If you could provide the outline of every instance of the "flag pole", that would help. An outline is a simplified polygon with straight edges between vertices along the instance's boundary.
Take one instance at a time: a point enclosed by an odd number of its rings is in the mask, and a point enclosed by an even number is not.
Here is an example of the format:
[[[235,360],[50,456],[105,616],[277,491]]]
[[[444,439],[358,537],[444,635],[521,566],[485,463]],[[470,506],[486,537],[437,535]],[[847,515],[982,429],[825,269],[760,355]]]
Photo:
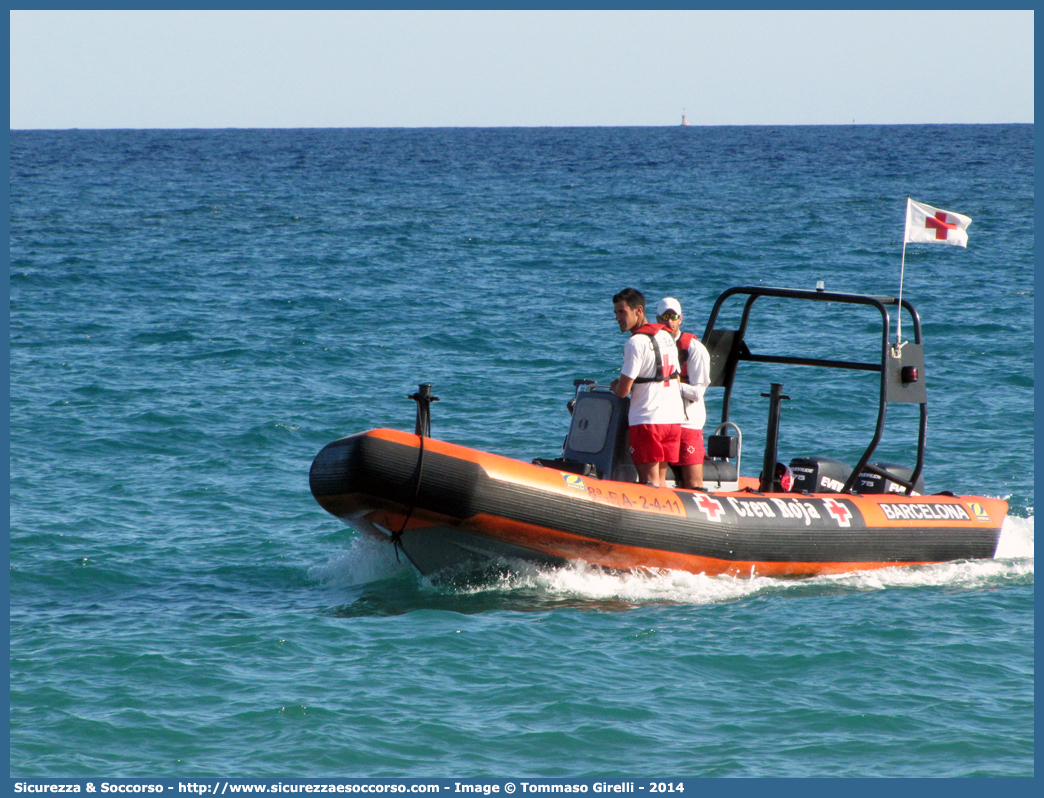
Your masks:
[[[897,357],[901,347],[901,330],[902,296],[905,266],[905,253],[909,230],[910,206],[910,198],[908,198],[906,217],[904,227],[904,238],[901,262],[901,270],[897,314],[897,327],[896,338],[894,350]]]
[[[897,311],[897,330],[895,343],[898,346],[901,340],[901,319],[903,283],[904,276],[906,240],[904,240],[903,250],[901,264],[901,271],[899,297],[899,303]]]

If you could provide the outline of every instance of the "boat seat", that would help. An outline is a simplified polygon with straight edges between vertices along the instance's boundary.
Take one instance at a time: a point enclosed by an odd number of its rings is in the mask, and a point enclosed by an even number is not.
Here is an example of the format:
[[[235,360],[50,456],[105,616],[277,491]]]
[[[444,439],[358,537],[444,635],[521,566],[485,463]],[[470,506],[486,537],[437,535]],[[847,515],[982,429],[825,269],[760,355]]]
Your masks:
[[[705,459],[703,465],[703,479],[705,486],[714,483],[729,483],[737,481],[737,474],[735,464],[723,459],[715,459]]]
[[[706,455],[708,458],[723,459],[734,459],[738,456],[739,447],[738,443],[740,439],[736,436],[720,435],[710,435],[706,437]]]
[[[729,458],[736,459],[739,451],[739,440],[738,436],[718,435],[710,435],[705,437],[705,458],[703,464],[703,485],[709,489],[719,489],[723,487],[723,483],[735,483],[738,477],[736,463],[730,462]],[[673,467],[669,467],[669,472],[674,478],[676,482],[680,483],[680,474],[676,473]]]

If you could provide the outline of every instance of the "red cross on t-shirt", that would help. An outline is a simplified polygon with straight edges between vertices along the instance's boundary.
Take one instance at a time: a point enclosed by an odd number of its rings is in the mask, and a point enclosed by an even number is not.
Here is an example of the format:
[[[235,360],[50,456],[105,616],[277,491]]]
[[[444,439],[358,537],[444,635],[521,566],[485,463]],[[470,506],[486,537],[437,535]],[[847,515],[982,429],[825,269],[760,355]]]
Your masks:
[[[942,211],[938,211],[934,217],[926,217],[925,222],[926,229],[936,229],[936,240],[947,240],[948,231],[957,228],[957,225],[946,221],[946,213]]]

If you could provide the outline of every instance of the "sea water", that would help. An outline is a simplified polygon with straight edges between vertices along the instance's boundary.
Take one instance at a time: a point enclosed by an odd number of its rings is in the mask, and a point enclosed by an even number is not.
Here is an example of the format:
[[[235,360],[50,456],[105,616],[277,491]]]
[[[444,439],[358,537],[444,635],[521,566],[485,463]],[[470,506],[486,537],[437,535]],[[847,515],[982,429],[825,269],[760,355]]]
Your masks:
[[[1025,776],[1034,774],[1033,126],[916,126],[367,130],[12,131],[10,163],[10,730],[12,776],[205,777],[550,776]],[[902,288],[923,322],[929,410],[925,489],[1004,497],[1012,507],[995,559],[792,580],[520,566],[476,584],[437,585],[320,509],[308,491],[309,462],[325,443],[382,425],[412,431],[416,385],[434,383],[433,436],[524,460],[559,454],[575,377],[607,382],[618,372],[624,339],[612,316],[611,296],[626,286],[681,300],[686,328],[701,334],[715,296],[732,285],[778,285],[896,296],[900,287],[906,197],[972,216],[968,249],[915,243],[906,248]],[[746,475],[760,465],[770,382],[784,383],[779,458],[824,454],[854,462],[873,436],[876,395],[805,369],[758,367],[736,387],[731,416],[743,427]],[[771,308],[758,345],[842,352],[875,329],[872,317],[844,327]],[[916,408],[891,405],[884,458],[913,464]],[[720,391],[710,391],[708,430],[720,416]]]

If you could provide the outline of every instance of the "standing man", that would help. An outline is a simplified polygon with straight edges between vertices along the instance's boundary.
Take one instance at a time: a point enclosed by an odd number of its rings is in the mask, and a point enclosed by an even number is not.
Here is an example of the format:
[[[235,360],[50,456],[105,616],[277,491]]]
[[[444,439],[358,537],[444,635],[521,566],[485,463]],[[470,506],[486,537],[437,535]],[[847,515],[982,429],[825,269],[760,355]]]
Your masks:
[[[705,391],[710,382],[710,358],[708,350],[691,332],[682,333],[680,329],[683,318],[680,302],[670,296],[660,300],[657,309],[657,321],[670,329],[671,333],[677,344],[681,366],[680,390],[685,404],[686,420],[682,421],[681,430],[680,458],[670,462],[680,473],[682,487],[689,488],[703,487],[703,464],[705,452],[702,428],[706,422]]]
[[[659,487],[664,485],[668,463],[679,459],[681,424],[685,416],[678,380],[680,365],[676,344],[668,328],[660,324],[650,324],[645,317],[645,297],[634,288],[627,288],[613,297],[615,316],[621,331],[629,332],[631,336],[625,345],[621,375],[611,383],[612,390],[622,398],[632,393],[628,418],[630,450],[640,481]]]

